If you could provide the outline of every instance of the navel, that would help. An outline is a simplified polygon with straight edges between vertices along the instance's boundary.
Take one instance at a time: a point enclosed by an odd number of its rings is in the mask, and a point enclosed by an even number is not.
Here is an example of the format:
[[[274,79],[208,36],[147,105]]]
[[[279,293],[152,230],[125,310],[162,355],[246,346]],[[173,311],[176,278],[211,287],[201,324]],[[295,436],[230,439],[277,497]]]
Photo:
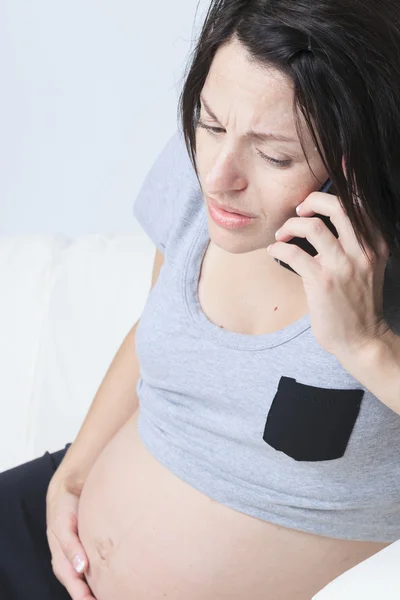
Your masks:
[[[96,550],[102,561],[104,561],[108,559],[111,552],[114,546],[114,542],[109,538],[105,538],[107,539],[102,539],[97,541],[95,545],[96,549]]]

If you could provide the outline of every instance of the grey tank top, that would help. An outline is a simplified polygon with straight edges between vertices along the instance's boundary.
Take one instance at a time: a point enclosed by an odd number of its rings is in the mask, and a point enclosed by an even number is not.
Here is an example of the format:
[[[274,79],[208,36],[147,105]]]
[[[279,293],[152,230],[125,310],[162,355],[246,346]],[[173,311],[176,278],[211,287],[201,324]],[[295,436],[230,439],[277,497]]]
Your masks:
[[[139,434],[145,446],[158,461],[185,482],[219,503],[256,518],[286,527],[328,537],[367,541],[392,542],[400,538],[400,417],[381,402],[347,372],[335,357],[322,349],[313,336],[308,315],[280,330],[264,335],[246,335],[225,330],[210,321],[199,304],[197,290],[201,262],[209,241],[207,217],[203,197],[187,152],[181,131],[177,130],[151,168],[134,203],[133,213],[165,258],[158,280],[147,300],[136,332],[136,347],[141,373],[137,388],[140,405]],[[394,331],[400,330],[400,266],[390,259],[385,273],[384,296],[385,316]]]

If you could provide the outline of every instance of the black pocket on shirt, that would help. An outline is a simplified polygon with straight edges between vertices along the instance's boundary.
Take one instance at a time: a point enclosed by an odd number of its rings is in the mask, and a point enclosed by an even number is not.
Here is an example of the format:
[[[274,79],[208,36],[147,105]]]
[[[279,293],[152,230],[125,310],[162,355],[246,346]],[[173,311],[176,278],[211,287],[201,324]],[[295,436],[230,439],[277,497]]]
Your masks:
[[[364,393],[363,389],[341,390],[315,387],[299,383],[294,378],[282,377],[268,415],[263,436],[264,441],[277,450],[298,461],[321,461],[337,459],[343,456],[359,412]]]

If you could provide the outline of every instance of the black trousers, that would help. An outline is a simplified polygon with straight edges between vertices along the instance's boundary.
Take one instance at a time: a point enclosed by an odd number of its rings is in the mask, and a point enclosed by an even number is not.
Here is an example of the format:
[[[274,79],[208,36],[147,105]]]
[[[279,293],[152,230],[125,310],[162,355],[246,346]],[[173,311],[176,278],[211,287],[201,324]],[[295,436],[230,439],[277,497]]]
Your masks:
[[[46,452],[40,457],[0,473],[0,600],[72,600],[65,587],[57,580],[52,570],[51,557],[46,534],[46,495],[49,482],[62,460],[70,444],[67,444],[65,448],[53,453]]]

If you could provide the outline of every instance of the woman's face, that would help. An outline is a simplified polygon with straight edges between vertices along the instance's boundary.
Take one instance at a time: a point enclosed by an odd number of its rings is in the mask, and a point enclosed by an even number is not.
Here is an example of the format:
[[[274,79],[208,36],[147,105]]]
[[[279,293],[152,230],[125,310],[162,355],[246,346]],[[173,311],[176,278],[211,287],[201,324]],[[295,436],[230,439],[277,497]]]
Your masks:
[[[308,166],[297,135],[292,107],[293,99],[292,83],[276,70],[267,70],[250,63],[245,49],[238,41],[234,40],[217,51],[202,91],[200,122],[196,132],[196,147],[198,171],[207,211],[210,238],[217,245],[231,253],[244,253],[264,248],[275,241],[274,234],[289,217],[296,216],[295,208],[313,191],[319,190],[328,176],[310,135],[306,129],[303,116],[301,121],[306,151],[317,180]],[[228,229],[216,223],[211,216],[208,203],[210,198],[220,205],[226,205],[255,216],[248,225],[237,229]],[[285,136],[293,140],[289,142],[272,139],[257,139],[245,135],[250,129],[258,133]],[[218,128],[217,132],[209,132],[203,126]],[[209,115],[206,104],[215,117]],[[284,161],[279,164],[272,161]]]

